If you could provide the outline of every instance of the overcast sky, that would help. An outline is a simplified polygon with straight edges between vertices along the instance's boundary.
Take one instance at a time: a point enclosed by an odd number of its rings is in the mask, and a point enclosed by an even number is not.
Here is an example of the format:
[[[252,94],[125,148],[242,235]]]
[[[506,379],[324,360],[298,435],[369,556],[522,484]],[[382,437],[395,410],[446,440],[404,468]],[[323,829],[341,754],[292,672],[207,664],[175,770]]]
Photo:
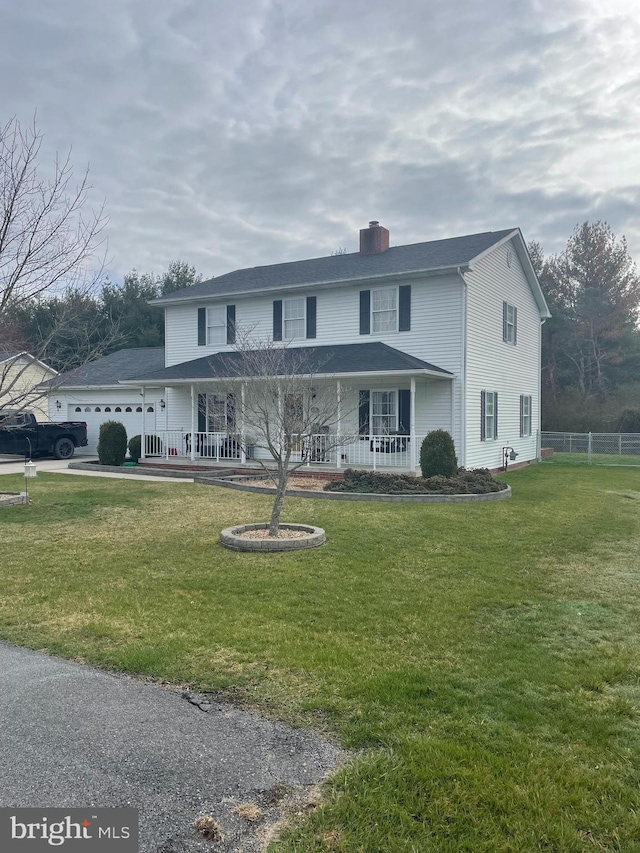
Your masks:
[[[423,0],[10,0],[0,2],[0,99],[2,116],[29,121],[36,108],[47,154],[72,147],[77,172],[90,164],[93,201],[107,203],[110,268],[116,276],[132,269],[159,273],[174,259],[187,260],[208,278],[239,267],[326,255],[342,247],[356,252],[358,230],[374,218],[390,229],[392,246],[520,225],[526,240],[539,240],[547,253],[561,250],[577,222],[605,218],[619,236],[626,234],[633,257],[640,262],[640,9],[637,0],[464,0],[448,3]]]

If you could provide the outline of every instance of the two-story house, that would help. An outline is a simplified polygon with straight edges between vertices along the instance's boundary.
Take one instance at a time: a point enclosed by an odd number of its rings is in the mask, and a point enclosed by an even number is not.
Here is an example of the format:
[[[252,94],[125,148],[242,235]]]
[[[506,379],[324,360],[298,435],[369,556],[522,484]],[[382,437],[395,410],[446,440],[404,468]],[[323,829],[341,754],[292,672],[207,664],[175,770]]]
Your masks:
[[[360,232],[360,250],[355,253],[237,270],[157,299],[152,303],[165,310],[165,368],[127,378],[122,384],[139,390],[162,388],[166,429],[159,431],[163,455],[246,459],[245,448],[233,439],[243,428],[234,419],[233,394],[229,394],[229,354],[237,350],[238,330],[250,330],[254,337],[270,339],[288,349],[304,348],[305,362],[313,367],[314,380],[344,397],[343,416],[330,426],[332,433],[345,436],[346,443],[313,460],[336,466],[356,465],[416,469],[422,438],[433,429],[447,429],[454,437],[459,463],[467,467],[501,467],[506,446],[518,453],[518,462],[536,459],[540,412],[541,323],[550,315],[519,228],[391,247],[388,230],[373,221]],[[244,393],[238,381],[236,394]]]

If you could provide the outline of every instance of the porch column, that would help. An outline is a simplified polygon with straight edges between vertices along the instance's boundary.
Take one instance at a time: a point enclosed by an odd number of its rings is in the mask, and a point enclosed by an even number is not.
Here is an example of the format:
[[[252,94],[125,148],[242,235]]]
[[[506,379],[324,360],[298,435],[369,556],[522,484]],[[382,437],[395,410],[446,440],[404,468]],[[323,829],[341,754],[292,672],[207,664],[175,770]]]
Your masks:
[[[195,388],[193,384],[190,385],[191,399],[191,437],[190,458],[194,463],[196,458],[195,453],[197,436],[196,435],[196,428],[197,424],[196,419],[196,409]]]
[[[339,379],[337,381],[337,428],[336,451],[336,467],[340,470],[342,459],[342,447],[340,443],[341,427],[341,383]]]
[[[141,391],[142,399],[142,414],[141,437],[141,459],[145,460],[146,456],[146,435],[145,430],[146,412],[145,391],[145,387],[143,386]]]
[[[246,433],[245,410],[245,385],[244,381],[241,385],[241,422],[240,426],[241,432],[241,463],[246,463],[247,458],[246,453]]]
[[[416,392],[416,382],[415,377],[411,376],[410,397],[410,460],[411,470],[415,471],[417,464],[417,449],[416,420],[416,408],[415,404]]]

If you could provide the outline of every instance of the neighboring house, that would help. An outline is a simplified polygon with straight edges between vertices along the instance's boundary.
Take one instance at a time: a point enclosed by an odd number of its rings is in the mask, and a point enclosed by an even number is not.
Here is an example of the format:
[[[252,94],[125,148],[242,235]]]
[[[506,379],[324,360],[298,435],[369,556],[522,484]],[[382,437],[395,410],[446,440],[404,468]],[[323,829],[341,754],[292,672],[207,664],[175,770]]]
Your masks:
[[[113,420],[123,423],[129,437],[141,433],[143,411],[145,420],[144,427],[148,434],[166,429],[164,388],[147,387],[143,394],[140,388],[126,387],[118,383],[142,372],[147,373],[164,367],[164,347],[123,349],[59,376],[50,391],[48,397],[49,419],[54,422],[69,421],[83,421],[87,423],[88,447],[77,448],[76,455],[96,455],[100,427],[103,422]]]
[[[47,404],[46,395],[36,388],[44,381],[53,380],[58,375],[55,370],[27,352],[0,350],[0,408],[11,408],[29,411],[34,413],[38,421],[45,421],[47,417]]]
[[[541,325],[550,315],[519,228],[389,248],[389,231],[374,222],[360,232],[360,252],[238,270],[157,299],[152,303],[165,310],[165,368],[146,372],[142,365],[123,383],[152,397],[160,387],[166,404],[167,429],[162,435],[165,455],[245,457],[228,435],[242,432],[242,424],[234,423],[233,396],[220,391],[228,385],[228,360],[218,355],[235,351],[236,329],[251,330],[252,335],[280,341],[289,348],[303,347],[315,366],[314,377],[345,395],[344,421],[331,426],[335,434],[352,436],[341,450],[314,459],[336,465],[416,468],[422,437],[437,427],[452,433],[460,465],[501,467],[506,447],[514,449],[520,462],[538,458],[537,435],[540,425],[540,373]],[[193,432],[201,433],[195,443],[189,439]]]

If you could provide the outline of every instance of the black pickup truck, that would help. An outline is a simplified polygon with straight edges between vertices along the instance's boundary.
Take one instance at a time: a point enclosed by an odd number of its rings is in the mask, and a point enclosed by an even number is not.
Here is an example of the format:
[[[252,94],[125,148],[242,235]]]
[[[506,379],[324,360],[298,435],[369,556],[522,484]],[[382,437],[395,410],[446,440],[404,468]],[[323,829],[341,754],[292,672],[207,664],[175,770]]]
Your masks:
[[[33,413],[4,409],[0,409],[0,454],[30,456],[53,456],[58,459],[69,459],[73,457],[76,447],[88,446],[86,422],[38,423]]]

